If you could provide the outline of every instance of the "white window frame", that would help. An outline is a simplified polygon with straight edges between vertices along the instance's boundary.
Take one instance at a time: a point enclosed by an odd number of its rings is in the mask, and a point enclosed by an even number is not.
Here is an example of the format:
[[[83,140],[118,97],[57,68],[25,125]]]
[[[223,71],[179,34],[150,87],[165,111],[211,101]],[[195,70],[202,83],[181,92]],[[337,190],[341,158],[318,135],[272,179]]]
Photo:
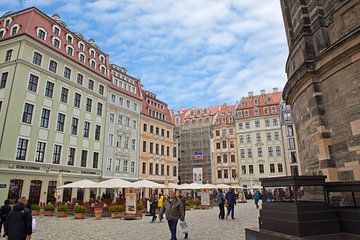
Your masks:
[[[90,57],[95,58],[96,56],[96,52],[92,47],[91,49],[90,47],[89,52]],[[94,53],[92,56],[92,52],[94,52]]]
[[[65,36],[67,44],[68,42],[68,37],[71,37],[71,39],[70,43],[73,44],[74,38],[71,34],[67,33]]]
[[[85,49],[85,45],[84,42],[80,41],[78,43],[78,48],[82,51],[86,50]],[[82,50],[80,46],[81,46],[82,44],[83,48]]]
[[[36,30],[38,38],[39,36],[39,32],[40,30],[45,32],[45,36],[44,40],[48,39],[47,38],[48,33],[47,32],[44,28],[40,27],[37,27]]]
[[[74,54],[74,48],[70,45],[66,45],[66,52],[69,56],[68,49],[69,48],[73,49],[72,50],[72,52],[71,56],[75,55]]]
[[[96,68],[96,61],[94,59],[90,59],[89,64],[90,62],[90,67],[93,69],[97,69]],[[95,63],[95,67],[93,68],[92,66],[92,62],[94,62]]]
[[[86,63],[86,56],[83,52],[79,52],[78,57],[80,62],[84,63]],[[80,58],[81,55],[85,56],[84,57],[84,62],[81,61]]]
[[[54,41],[55,39],[59,41],[60,42],[59,46],[60,47],[56,49],[61,49],[61,39],[58,37],[54,36],[52,39],[52,43],[54,47],[56,47],[54,43]]]
[[[55,25],[53,25],[52,28],[54,35],[55,33],[55,29],[56,27],[59,31],[59,35],[55,36],[57,35],[54,36],[59,37],[61,34],[61,28],[59,26]]]
[[[6,34],[7,30],[5,28],[1,28],[0,31],[0,32],[4,32],[4,33],[2,38],[4,38]]]
[[[100,54],[99,57],[99,61],[103,64],[105,64],[105,60],[106,62],[104,55]],[[101,60],[102,58],[103,60],[104,61]]]
[[[105,66],[104,65],[100,65],[100,70],[102,73],[102,67],[104,70],[103,74],[106,74],[107,70]]]
[[[7,17],[4,21],[4,27],[6,27],[10,25],[11,25],[12,21],[12,17]],[[7,20],[11,20],[10,21],[9,25],[6,25]]]
[[[10,36],[17,34],[19,31],[21,26],[18,24],[14,24],[11,28],[10,34],[12,35]],[[16,26],[17,28],[16,34],[15,32],[13,35],[13,30]]]

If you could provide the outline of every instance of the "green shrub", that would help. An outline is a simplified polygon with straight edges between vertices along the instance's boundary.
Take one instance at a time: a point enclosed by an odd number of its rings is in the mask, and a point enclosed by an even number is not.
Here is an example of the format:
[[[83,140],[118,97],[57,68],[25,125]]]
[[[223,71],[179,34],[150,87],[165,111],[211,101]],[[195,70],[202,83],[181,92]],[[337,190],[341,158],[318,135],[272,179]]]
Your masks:
[[[74,212],[77,213],[86,213],[86,208],[84,206],[80,205],[76,205],[74,209]]]
[[[31,206],[31,210],[40,210],[40,206],[37,204],[32,204]]]
[[[49,203],[50,204],[45,205],[44,210],[47,211],[55,211],[55,206],[53,204]]]
[[[123,212],[125,211],[125,207],[124,206],[120,204],[121,205],[114,205],[109,208],[109,211],[112,213],[116,213]]]
[[[137,204],[137,210],[142,210],[143,208],[143,203],[140,201],[138,201]]]
[[[195,200],[190,200],[192,206],[193,205],[194,207],[194,205],[197,206],[201,205],[201,200],[199,199],[193,199]]]
[[[57,212],[66,212],[67,214],[68,210],[68,206],[63,204],[64,205],[60,205],[57,209]]]

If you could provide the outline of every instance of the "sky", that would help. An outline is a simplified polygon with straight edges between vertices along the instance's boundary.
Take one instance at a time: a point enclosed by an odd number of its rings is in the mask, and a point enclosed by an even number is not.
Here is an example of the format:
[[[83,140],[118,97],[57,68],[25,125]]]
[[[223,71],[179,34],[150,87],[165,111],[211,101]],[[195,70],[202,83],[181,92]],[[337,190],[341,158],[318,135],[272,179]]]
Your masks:
[[[286,82],[285,66],[288,50],[279,0],[88,0],[0,0],[0,16],[8,11],[15,11],[34,6],[49,15],[58,13],[71,31],[82,33],[87,40],[93,38],[102,51],[109,54],[110,62],[126,68],[129,74],[141,80],[146,90],[153,92],[172,109],[211,106],[224,103],[233,104],[251,91],[258,95],[261,89],[271,92],[274,87],[283,88]]]

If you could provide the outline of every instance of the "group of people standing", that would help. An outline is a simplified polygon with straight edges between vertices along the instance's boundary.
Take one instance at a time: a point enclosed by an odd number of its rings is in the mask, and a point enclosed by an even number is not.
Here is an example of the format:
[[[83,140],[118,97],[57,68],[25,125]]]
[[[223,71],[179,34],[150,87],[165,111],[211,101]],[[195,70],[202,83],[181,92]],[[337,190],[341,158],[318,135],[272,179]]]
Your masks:
[[[168,222],[169,229],[171,234],[171,240],[177,240],[176,233],[178,221],[180,220],[180,226],[183,228],[183,233],[185,234],[184,239],[188,239],[188,230],[186,229],[184,232],[184,228],[188,228],[185,220],[185,198],[182,196],[180,190],[175,193],[171,189],[168,196],[164,196],[164,193],[157,194],[153,191],[149,200],[150,204],[150,212],[152,216],[151,224],[155,222],[157,217],[156,214],[157,210],[159,210],[159,222],[163,221],[163,215],[165,214],[166,219]]]
[[[216,202],[218,203],[220,212],[218,216],[220,220],[225,218],[225,205],[227,208],[226,220],[228,218],[231,213],[231,219],[235,219],[234,214],[235,207],[236,203],[236,196],[233,189],[231,187],[226,193],[225,195],[222,190],[223,189],[218,189],[218,191],[216,197]]]
[[[0,235],[1,233],[2,227],[4,224],[4,232],[3,237],[7,237],[8,240],[31,240],[32,230],[32,217],[31,208],[28,204],[28,200],[24,197],[21,197],[17,203],[11,208],[9,201],[5,200],[3,205],[0,210]]]

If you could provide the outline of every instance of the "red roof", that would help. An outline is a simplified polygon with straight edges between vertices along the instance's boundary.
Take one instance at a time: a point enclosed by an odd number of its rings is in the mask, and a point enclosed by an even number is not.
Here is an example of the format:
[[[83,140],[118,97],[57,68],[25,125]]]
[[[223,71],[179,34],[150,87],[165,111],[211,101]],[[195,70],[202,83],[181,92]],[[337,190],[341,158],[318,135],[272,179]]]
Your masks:
[[[133,83],[130,82],[119,78],[121,80],[125,82],[128,82],[126,83],[135,87],[136,91],[135,93],[130,92],[126,90],[125,89],[115,85],[113,80],[110,84],[109,83],[110,88],[127,95],[131,97],[133,97],[139,100],[142,100],[141,95],[141,86],[140,88],[141,83],[140,80],[137,79],[131,76],[124,71],[121,72],[116,69],[122,68],[114,64],[110,64],[111,70],[112,71],[118,72],[118,73],[127,77],[131,79]],[[114,78],[112,74],[111,73],[112,78]]]
[[[173,119],[167,104],[157,99],[155,94],[145,90],[142,90],[142,114],[149,117],[168,123],[173,125]],[[150,115],[150,110],[152,114],[153,112],[154,114],[155,115]],[[164,120],[160,115],[160,114],[164,116]],[[155,117],[157,113],[158,117]]]
[[[221,105],[218,111],[216,116],[214,125],[216,126],[224,124],[232,124],[236,121],[234,120],[235,116],[235,107],[234,105],[230,105],[225,104]],[[231,117],[231,121],[230,119]]]
[[[98,49],[97,45],[87,42],[79,33],[71,32],[61,20],[57,20],[54,18],[50,17],[36,8],[35,7],[31,7],[18,12],[5,15],[0,18],[0,26],[4,26],[4,20],[10,17],[12,20],[10,25],[5,27],[0,27],[0,29],[6,29],[6,33],[0,41],[2,41],[13,38],[18,37],[25,34],[41,44],[45,45],[55,51],[70,59],[78,64],[83,66],[101,76],[110,80],[109,67],[109,56]],[[37,36],[37,29],[41,28],[44,29],[47,33],[46,39],[42,39]],[[20,27],[19,31],[15,34],[11,36],[11,28],[17,23]],[[55,47],[52,42],[54,38],[58,38],[61,41],[60,48]],[[59,37],[54,33],[53,28],[54,24],[61,29]],[[80,61],[78,55],[80,52],[84,54],[86,58],[84,63]],[[66,50],[67,46],[71,46],[73,49],[73,56],[69,55]],[[96,63],[96,69],[90,68],[90,59],[93,59]],[[73,37],[73,42],[69,43],[65,37],[69,34]],[[108,70],[103,73],[100,70],[100,65],[103,65]],[[82,42],[85,46],[83,52],[79,47],[79,42]],[[95,50],[95,57],[91,57],[90,53],[90,49]],[[99,58],[101,54],[106,61],[102,64]]]

